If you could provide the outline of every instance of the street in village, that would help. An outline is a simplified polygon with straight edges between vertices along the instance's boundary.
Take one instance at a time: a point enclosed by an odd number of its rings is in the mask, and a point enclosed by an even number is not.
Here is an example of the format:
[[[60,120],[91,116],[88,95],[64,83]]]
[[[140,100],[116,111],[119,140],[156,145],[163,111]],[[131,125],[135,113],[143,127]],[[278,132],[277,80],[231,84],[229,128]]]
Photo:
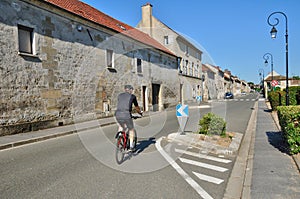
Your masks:
[[[5,149],[0,151],[1,167],[1,183],[0,187],[2,198],[84,198],[95,198],[99,197],[106,198],[196,198],[200,196],[204,198],[223,198],[238,152],[237,150],[222,150],[216,151],[213,145],[205,141],[201,144],[197,143],[192,139],[184,139],[184,137],[191,135],[197,130],[199,118],[208,112],[215,112],[225,116],[227,124],[227,131],[235,132],[241,136],[245,133],[254,105],[258,97],[255,93],[232,100],[221,100],[203,104],[189,104],[189,119],[185,129],[185,135],[180,135],[178,123],[174,109],[159,113],[154,113],[143,118],[136,120],[136,126],[139,138],[138,151],[119,166],[115,161],[115,142],[114,138],[117,126],[114,124],[100,127],[91,125],[84,130],[70,135]]]

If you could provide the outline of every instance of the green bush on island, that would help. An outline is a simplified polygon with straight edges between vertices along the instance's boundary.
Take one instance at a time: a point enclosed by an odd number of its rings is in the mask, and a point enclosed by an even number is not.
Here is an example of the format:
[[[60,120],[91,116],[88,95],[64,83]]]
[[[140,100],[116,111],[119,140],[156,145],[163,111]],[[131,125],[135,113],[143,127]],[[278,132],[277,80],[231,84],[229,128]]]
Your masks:
[[[199,134],[210,135],[216,135],[225,136],[226,134],[226,123],[223,118],[213,113],[208,113],[204,115],[202,119],[199,120],[199,123],[200,127],[198,132]]]

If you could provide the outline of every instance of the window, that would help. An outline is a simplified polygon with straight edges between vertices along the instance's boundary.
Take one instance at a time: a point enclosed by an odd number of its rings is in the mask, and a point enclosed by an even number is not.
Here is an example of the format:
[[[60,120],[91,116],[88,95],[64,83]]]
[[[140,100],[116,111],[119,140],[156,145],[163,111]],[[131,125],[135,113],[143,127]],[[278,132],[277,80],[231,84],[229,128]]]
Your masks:
[[[191,76],[195,75],[193,73],[194,67],[194,63],[192,62],[190,67],[189,68],[189,75]]]
[[[111,50],[107,49],[106,51],[106,55],[107,67],[110,68],[114,68],[113,61],[113,50]]]
[[[138,58],[137,59],[137,63],[136,61],[137,65],[137,73],[142,73],[142,60]]]
[[[185,67],[185,74],[188,75],[189,69],[189,64],[188,60],[184,61],[186,62]]]
[[[169,40],[168,36],[164,36],[164,44],[167,45],[169,44]]]
[[[18,25],[18,36],[19,48],[19,52],[22,53],[33,54],[33,29],[31,28],[20,25]]]
[[[186,55],[189,55],[189,48],[186,44],[186,53],[185,51]]]
[[[197,51],[196,58],[200,60],[201,60],[201,53],[198,53]]]
[[[198,63],[195,69],[195,77],[199,77],[199,66]]]

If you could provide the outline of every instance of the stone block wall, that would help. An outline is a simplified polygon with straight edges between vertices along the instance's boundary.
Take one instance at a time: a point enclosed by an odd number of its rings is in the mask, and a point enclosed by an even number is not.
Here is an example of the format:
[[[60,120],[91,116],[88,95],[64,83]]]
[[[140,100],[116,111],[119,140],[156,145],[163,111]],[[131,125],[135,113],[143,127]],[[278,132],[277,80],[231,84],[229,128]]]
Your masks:
[[[175,57],[139,43],[134,40],[118,35],[103,27],[46,4],[42,1],[22,0],[1,0],[0,9],[6,12],[0,12],[0,76],[1,80],[0,87],[0,136],[68,124],[84,120],[94,119],[104,116],[112,115],[116,106],[117,95],[123,91],[124,84],[131,84],[136,88],[135,93],[139,100],[139,104],[143,105],[143,86],[147,88],[147,103],[151,111],[152,83],[157,83],[161,84],[160,99],[160,107],[164,108],[164,104],[170,104],[175,105],[179,100],[179,79],[177,75],[177,62]],[[18,48],[18,25],[22,25],[33,29],[33,48],[34,52],[32,55],[20,54]],[[106,48],[114,51],[114,71],[106,69]],[[136,73],[136,58],[142,59],[142,73]],[[78,26],[83,27],[79,32]]]

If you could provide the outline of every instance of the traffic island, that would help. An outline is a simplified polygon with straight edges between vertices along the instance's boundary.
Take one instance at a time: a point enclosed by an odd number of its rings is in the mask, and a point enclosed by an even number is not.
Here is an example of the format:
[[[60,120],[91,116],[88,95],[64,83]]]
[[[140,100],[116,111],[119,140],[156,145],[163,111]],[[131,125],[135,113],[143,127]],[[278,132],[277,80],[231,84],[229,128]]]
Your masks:
[[[219,155],[233,155],[237,154],[243,135],[243,134],[236,132],[232,132],[228,133],[228,137],[224,137],[215,135],[211,136],[212,135],[207,135],[192,133],[187,133],[183,135],[177,132],[176,133],[172,133],[168,135],[166,139],[167,139],[168,142],[175,142],[191,147],[198,148],[203,153],[211,153]]]

